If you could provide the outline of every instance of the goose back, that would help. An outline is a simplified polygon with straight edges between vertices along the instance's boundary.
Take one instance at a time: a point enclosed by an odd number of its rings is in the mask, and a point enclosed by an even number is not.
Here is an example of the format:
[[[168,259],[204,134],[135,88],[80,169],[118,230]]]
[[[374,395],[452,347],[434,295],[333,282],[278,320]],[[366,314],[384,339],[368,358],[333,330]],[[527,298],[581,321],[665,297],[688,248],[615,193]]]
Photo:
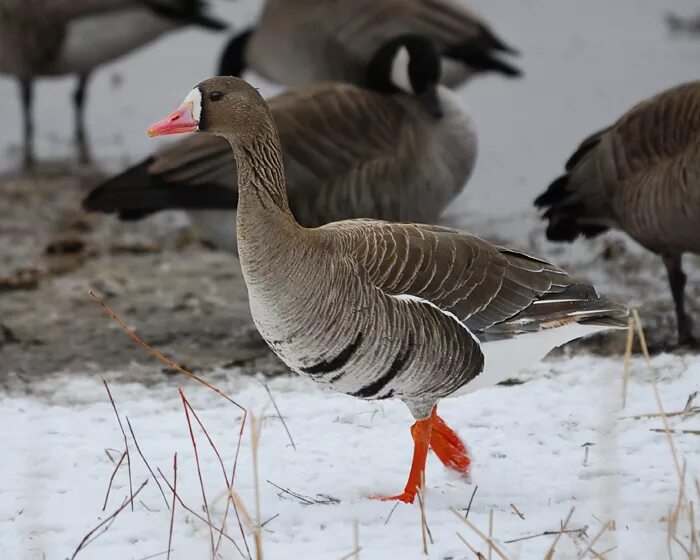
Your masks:
[[[346,81],[358,84],[364,83],[366,65],[373,53],[389,39],[407,33],[420,34],[435,41],[441,52],[455,60],[461,57],[460,51],[470,51],[474,64],[483,65],[482,69],[497,70],[515,76],[520,72],[505,63],[501,63],[489,53],[493,51],[515,52],[492,33],[487,24],[477,15],[451,0],[293,0],[269,0],[266,4],[260,23],[251,35],[246,48],[247,64],[267,78],[287,85],[298,85],[328,80]],[[451,65],[443,73],[442,83],[452,86],[459,84],[477,69]],[[280,53],[292,53],[285,56]]]
[[[588,236],[597,235],[609,227],[620,227],[641,244],[656,253],[675,254],[685,251],[700,252],[700,81],[675,87],[635,106],[611,126],[587,138],[567,162],[566,174],[556,180],[535,203],[547,209],[545,216],[549,221],[548,236],[555,240],[571,240],[579,234]]]

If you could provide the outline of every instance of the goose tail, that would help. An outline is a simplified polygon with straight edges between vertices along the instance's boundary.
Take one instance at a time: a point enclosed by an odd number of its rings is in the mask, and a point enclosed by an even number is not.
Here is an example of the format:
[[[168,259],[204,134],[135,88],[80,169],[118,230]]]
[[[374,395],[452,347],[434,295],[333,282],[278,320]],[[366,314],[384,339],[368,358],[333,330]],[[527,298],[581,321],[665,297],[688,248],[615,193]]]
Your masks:
[[[445,56],[457,60],[461,62],[475,72],[496,72],[509,77],[519,77],[523,74],[520,69],[498,57],[494,51],[499,51],[507,53],[515,53],[517,52],[499,41],[497,45],[484,42],[483,38],[477,38],[468,40],[450,48],[445,51]]]
[[[162,0],[147,0],[146,3],[156,12],[164,16],[189,25],[197,25],[210,30],[220,31],[229,27],[225,22],[212,16],[207,13],[207,3],[203,0],[178,0],[175,2],[166,2]]]
[[[543,193],[535,199],[534,205],[543,211],[542,218],[548,222],[546,234],[549,241],[570,242],[580,236],[591,238],[599,235],[615,225],[607,205],[603,181],[600,174],[595,150],[600,145],[603,130],[585,139],[566,163],[566,173],[556,178]]]

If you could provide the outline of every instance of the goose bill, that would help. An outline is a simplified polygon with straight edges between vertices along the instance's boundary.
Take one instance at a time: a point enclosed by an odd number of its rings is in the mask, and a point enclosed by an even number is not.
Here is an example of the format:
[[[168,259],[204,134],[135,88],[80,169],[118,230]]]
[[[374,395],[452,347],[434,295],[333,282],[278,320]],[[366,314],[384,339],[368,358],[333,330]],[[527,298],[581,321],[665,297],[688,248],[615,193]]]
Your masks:
[[[183,104],[166,118],[156,123],[149,127],[147,132],[149,137],[177,134],[198,131],[199,121],[193,117],[194,105],[191,101]]]

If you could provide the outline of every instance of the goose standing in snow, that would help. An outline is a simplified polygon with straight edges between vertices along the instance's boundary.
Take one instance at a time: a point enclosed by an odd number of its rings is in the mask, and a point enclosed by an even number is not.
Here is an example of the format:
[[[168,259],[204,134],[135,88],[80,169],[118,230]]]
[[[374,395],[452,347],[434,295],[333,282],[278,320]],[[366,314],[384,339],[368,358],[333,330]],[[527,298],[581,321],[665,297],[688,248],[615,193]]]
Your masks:
[[[88,79],[92,71],[99,65],[112,60],[144,45],[167,32],[192,24],[216,30],[225,28],[225,24],[208,16],[204,11],[203,0],[0,0],[0,72],[15,76],[19,82],[23,115],[25,166],[33,164],[33,138],[34,130],[32,114],[33,80],[38,77],[77,74],[78,81],[73,100],[75,107],[75,135],[83,160],[87,159],[84,129],[84,106]]]
[[[403,221],[433,222],[466,184],[476,159],[476,134],[472,120],[452,93],[439,83],[441,59],[432,41],[418,36],[406,35],[393,39],[379,49],[368,66],[365,88],[337,82],[300,87],[271,99],[269,103],[281,139],[289,200],[293,213],[302,226],[312,227],[343,219],[361,217]],[[89,211],[118,212],[121,219],[137,219],[164,209],[186,209],[193,224],[206,239],[223,249],[235,251],[235,208],[237,197],[237,177],[229,143],[218,136],[196,135],[172,144],[90,192],[82,205]]]
[[[607,328],[626,326],[627,309],[597,296],[593,287],[573,282],[566,272],[545,261],[508,248],[496,246],[469,234],[445,227],[369,220],[346,220],[311,229],[300,226],[290,211],[285,186],[282,151],[273,116],[261,95],[244,80],[220,76],[200,83],[172,115],[148,129],[151,136],[203,130],[227,138],[235,155],[239,194],[237,220],[238,251],[255,324],[270,347],[291,369],[329,387],[363,399],[402,399],[416,419],[411,429],[414,445],[413,462],[404,492],[390,498],[412,503],[423,474],[429,448],[448,467],[466,475],[471,463],[464,443],[435,412],[438,399],[495,383],[571,339]]]
[[[287,85],[300,85],[328,80],[362,83],[369,58],[387,40],[404,33],[420,34],[435,41],[444,59],[443,84],[453,87],[480,72],[495,72],[511,77],[520,76],[520,70],[501,59],[502,55],[518,53],[496,35],[483,19],[452,0],[267,0],[261,17],[256,27],[238,35],[228,45],[226,58],[229,64],[224,74],[240,76],[247,67],[269,79]]]
[[[679,345],[692,345],[696,343],[692,330],[692,323],[685,310],[684,295],[686,276],[682,269],[682,256],[684,252],[700,253],[700,81],[674,87],[635,106],[612,125],[586,138],[566,163],[565,174],[556,179],[535,202],[538,207],[545,208],[544,218],[548,220],[547,236],[550,240],[570,242],[579,236],[594,237],[612,228],[620,228],[647,249],[661,256],[666,268],[676,311]]]

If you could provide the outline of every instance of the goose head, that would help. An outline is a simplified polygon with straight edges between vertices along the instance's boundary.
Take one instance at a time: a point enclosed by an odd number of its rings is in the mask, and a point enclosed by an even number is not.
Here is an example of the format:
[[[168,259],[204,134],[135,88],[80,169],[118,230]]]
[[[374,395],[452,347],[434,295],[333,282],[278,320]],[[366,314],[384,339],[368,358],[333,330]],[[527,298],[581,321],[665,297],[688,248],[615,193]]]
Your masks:
[[[158,136],[200,131],[208,132],[231,139],[235,138],[237,144],[250,142],[258,138],[266,127],[273,126],[269,108],[257,89],[241,79],[228,76],[220,76],[203,81],[190,91],[179,107],[164,119],[152,125],[148,130],[148,136]]]
[[[420,35],[406,34],[395,38],[383,44],[375,53],[369,64],[367,72],[367,86],[371,89],[384,93],[393,93],[401,91],[415,96],[430,116],[434,118],[442,118],[443,110],[438,91],[441,74],[441,59],[437,47],[433,41]]]

